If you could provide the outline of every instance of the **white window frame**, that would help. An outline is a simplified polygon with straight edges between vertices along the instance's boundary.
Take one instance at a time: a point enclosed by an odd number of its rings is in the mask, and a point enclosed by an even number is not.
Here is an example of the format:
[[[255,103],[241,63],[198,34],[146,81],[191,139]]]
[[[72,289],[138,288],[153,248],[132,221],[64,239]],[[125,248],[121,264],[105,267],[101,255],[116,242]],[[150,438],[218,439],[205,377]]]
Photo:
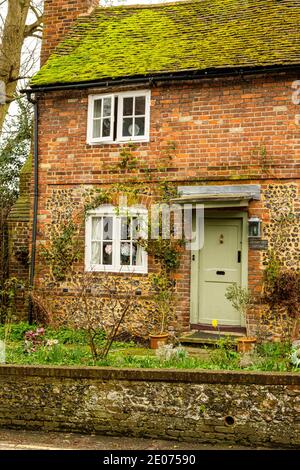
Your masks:
[[[109,142],[113,140],[114,127],[115,105],[115,96],[112,94],[103,94],[101,95],[90,95],[88,105],[88,122],[87,131],[88,133],[87,138],[88,142],[94,143]],[[103,101],[106,97],[111,99],[111,124],[110,135],[105,137],[93,137],[94,112],[94,105],[95,101],[102,99],[102,105],[101,109],[103,113]],[[103,120],[103,117],[100,117],[101,121]]]
[[[151,94],[150,90],[141,90],[139,91],[131,91],[109,94],[105,94],[89,95],[88,100],[88,111],[87,134],[87,143],[91,145],[100,143],[111,144],[115,144],[129,142],[149,142],[150,126],[150,110]],[[143,136],[122,136],[123,124],[123,102],[125,97],[137,97],[140,96],[145,96],[145,132]],[[112,108],[111,131],[110,136],[93,138],[94,106],[94,102],[99,99],[108,98],[108,97],[112,99]],[[115,98],[118,97],[116,136],[114,140],[115,116],[116,112],[115,105]]]
[[[85,271],[103,272],[126,273],[148,273],[148,256],[146,251],[142,248],[142,264],[138,266],[132,265],[121,265],[120,260],[121,232],[121,217],[131,216],[134,217],[139,216],[143,219],[146,227],[148,223],[148,213],[147,209],[138,207],[122,208],[122,213],[118,214],[116,206],[109,205],[105,205],[91,211],[87,214],[85,226]],[[92,262],[92,221],[94,217],[103,217],[106,216],[113,217],[112,242],[113,252],[112,261],[112,265],[94,264]],[[146,239],[147,235],[145,230],[144,234]]]
[[[135,141],[133,142],[140,141],[149,141],[150,113],[150,90],[146,91],[125,92],[118,94],[118,111],[117,134],[117,141],[120,142]],[[145,132],[143,136],[132,136],[130,137],[126,136],[122,136],[123,126],[123,108],[124,98],[129,97],[137,97],[140,96],[145,96]]]

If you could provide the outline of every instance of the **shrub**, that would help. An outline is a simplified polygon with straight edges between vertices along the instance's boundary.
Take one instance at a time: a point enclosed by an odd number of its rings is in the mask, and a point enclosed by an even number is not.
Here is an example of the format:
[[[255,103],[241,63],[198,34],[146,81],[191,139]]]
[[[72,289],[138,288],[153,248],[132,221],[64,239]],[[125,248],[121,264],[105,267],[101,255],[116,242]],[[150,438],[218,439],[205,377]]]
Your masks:
[[[293,318],[295,318],[300,308],[300,272],[294,271],[290,271],[282,270],[277,273],[277,275],[271,278],[265,277],[265,300],[272,308],[276,305],[282,306],[286,307],[287,313]]]

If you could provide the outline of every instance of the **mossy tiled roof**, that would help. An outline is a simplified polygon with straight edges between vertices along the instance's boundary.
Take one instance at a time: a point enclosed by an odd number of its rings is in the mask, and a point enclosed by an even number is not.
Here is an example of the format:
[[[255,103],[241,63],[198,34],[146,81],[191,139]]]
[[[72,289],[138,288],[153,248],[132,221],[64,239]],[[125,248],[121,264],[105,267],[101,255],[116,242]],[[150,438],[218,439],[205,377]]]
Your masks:
[[[300,34],[299,30],[300,0],[196,0],[196,1],[140,6],[135,5],[126,7],[98,8],[89,16],[79,18],[67,36],[32,80],[31,85],[45,85],[157,74],[223,68],[300,64]]]

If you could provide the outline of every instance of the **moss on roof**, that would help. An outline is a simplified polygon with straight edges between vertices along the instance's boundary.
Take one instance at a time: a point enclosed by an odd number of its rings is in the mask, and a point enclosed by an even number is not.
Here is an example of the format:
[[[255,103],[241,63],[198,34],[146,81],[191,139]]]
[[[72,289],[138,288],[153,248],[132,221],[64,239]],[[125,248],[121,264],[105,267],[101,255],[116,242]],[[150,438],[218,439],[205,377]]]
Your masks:
[[[300,39],[299,28],[300,0],[199,0],[194,1],[152,5],[103,8],[96,8],[92,14],[78,19],[65,39],[57,48],[43,67],[32,79],[31,86],[76,82],[162,73],[238,67],[300,64]]]

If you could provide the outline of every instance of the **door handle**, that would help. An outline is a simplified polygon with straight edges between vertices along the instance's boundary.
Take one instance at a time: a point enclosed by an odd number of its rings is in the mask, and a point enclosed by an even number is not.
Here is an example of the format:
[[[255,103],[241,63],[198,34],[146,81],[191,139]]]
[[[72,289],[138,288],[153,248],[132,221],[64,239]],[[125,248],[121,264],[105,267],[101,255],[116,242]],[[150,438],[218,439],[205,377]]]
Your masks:
[[[241,263],[241,252],[239,249],[238,253],[237,262],[240,263]]]
[[[216,274],[219,275],[225,275],[225,271],[216,271]]]

